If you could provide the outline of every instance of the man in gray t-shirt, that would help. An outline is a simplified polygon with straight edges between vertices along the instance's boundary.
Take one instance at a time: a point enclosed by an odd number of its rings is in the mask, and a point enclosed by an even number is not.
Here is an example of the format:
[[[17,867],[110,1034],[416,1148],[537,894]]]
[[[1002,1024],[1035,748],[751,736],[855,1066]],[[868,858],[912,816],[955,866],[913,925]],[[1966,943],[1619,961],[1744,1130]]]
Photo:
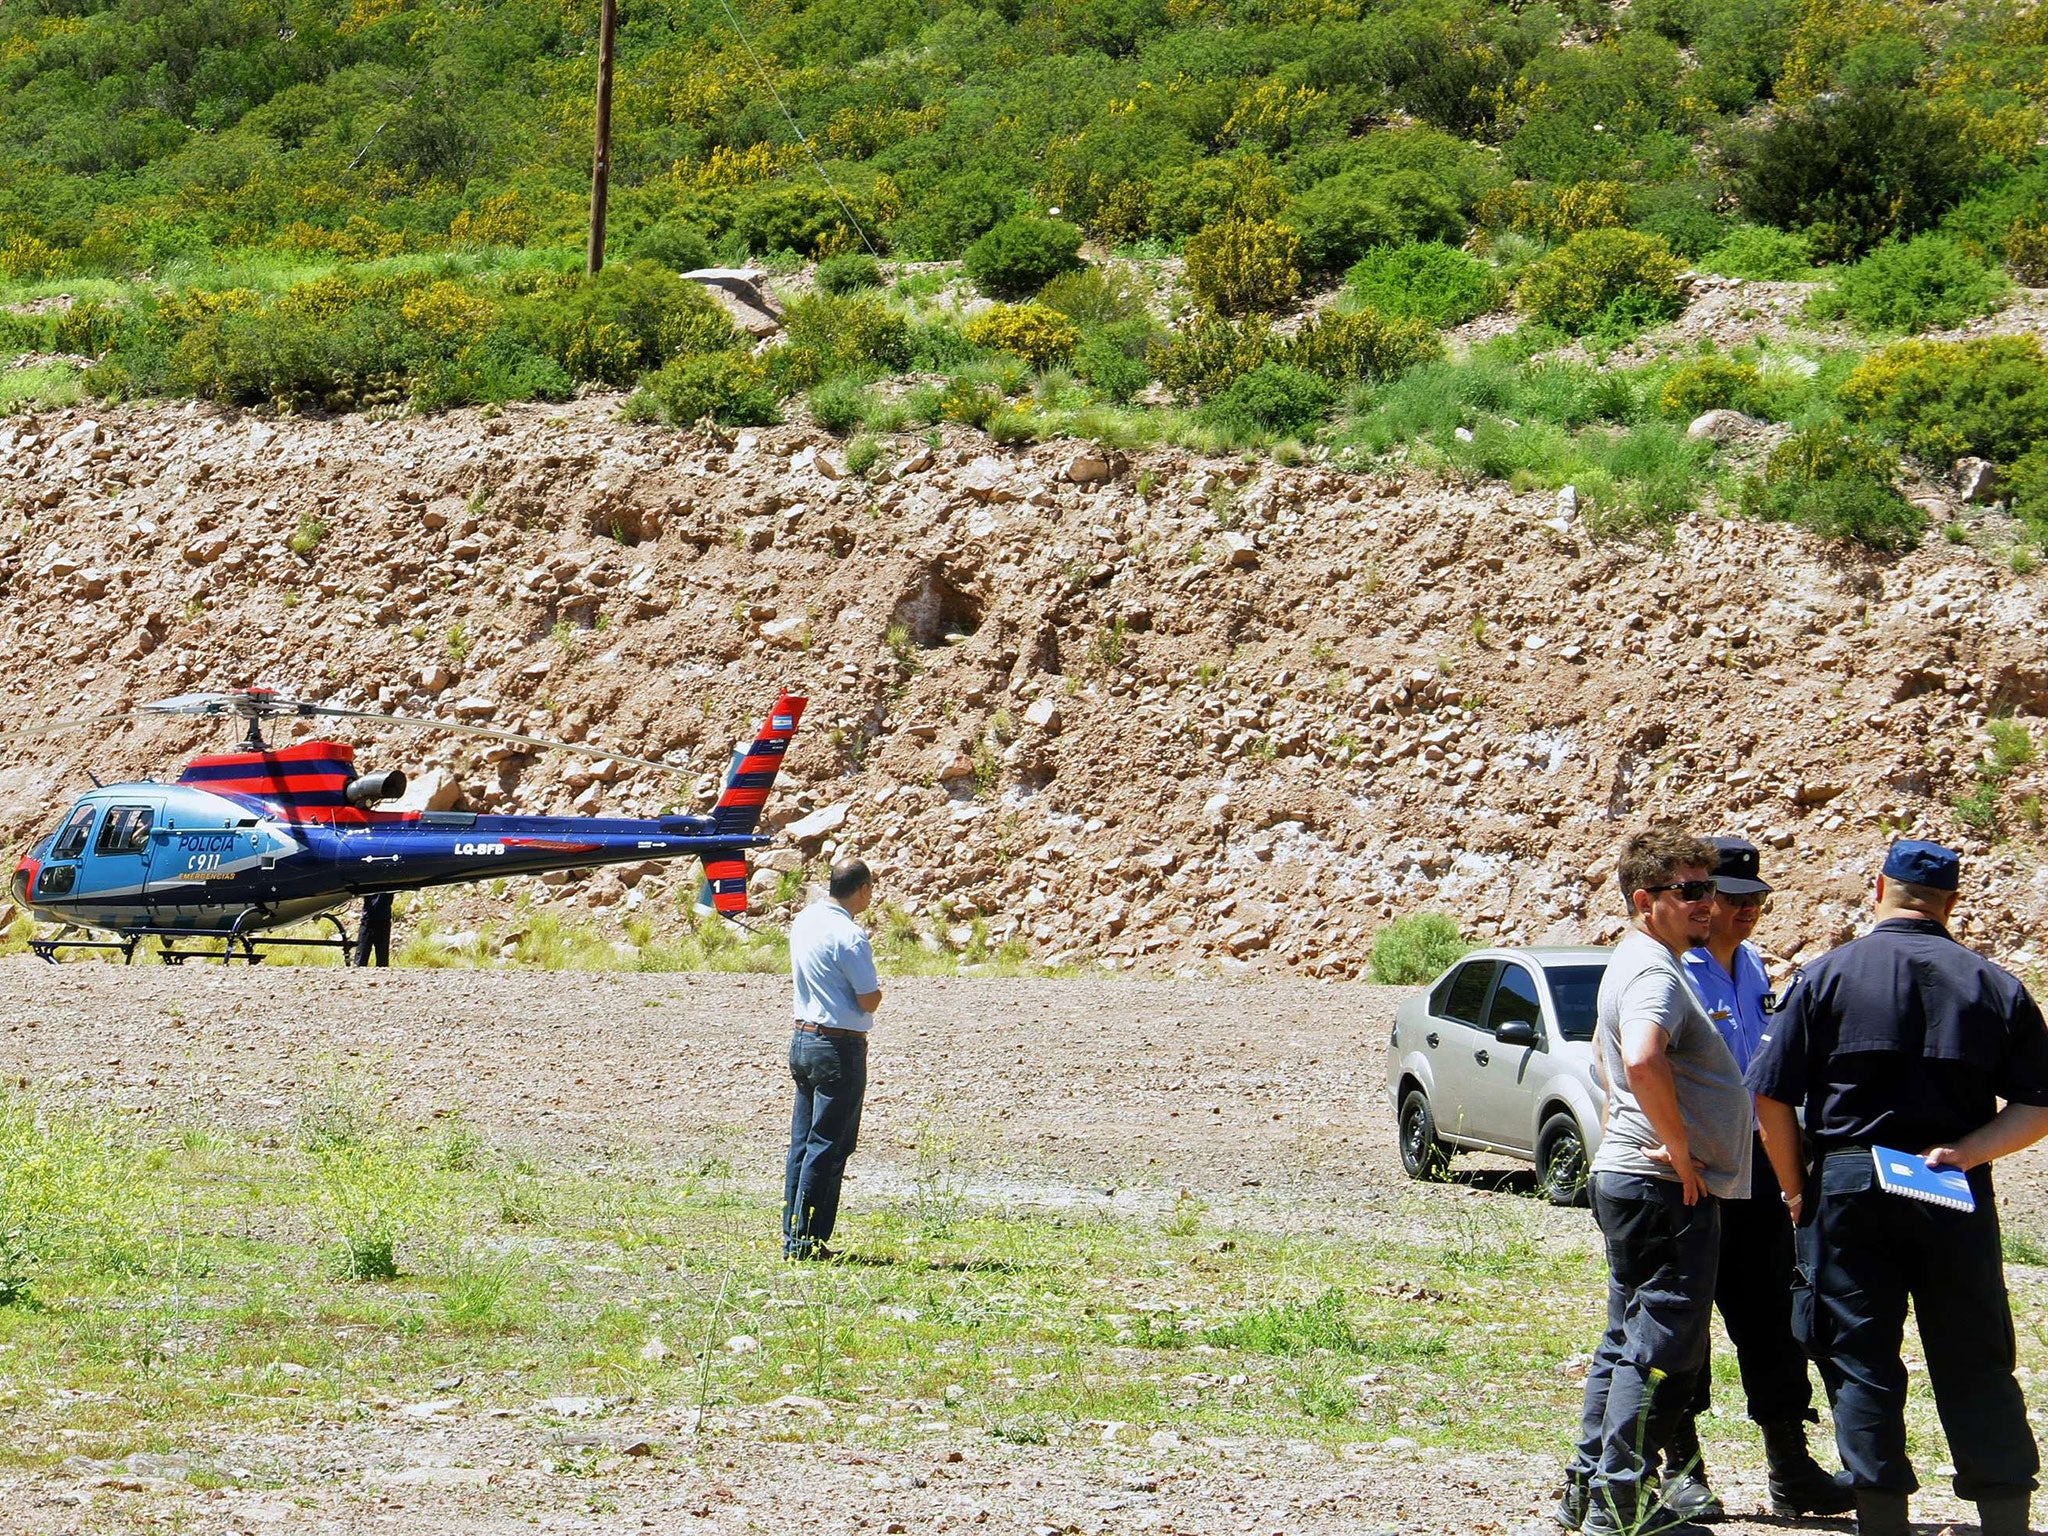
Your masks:
[[[1631,1175],[1701,1185],[1708,1194],[1724,1199],[1744,1197],[1750,1185],[1752,1146],[1750,1099],[1738,1063],[1701,1005],[1672,950],[1648,932],[1632,927],[1613,950],[1599,991],[1594,1042],[1607,1095],[1603,1139],[1590,1171]],[[1655,1098],[1666,1079],[1695,1168],[1676,1169],[1637,1092],[1636,1080]],[[1624,1036],[1631,1029],[1641,1030],[1652,1063],[1661,1054],[1664,1071],[1631,1072],[1624,1054]]]
[[[1617,877],[1632,920],[1605,973],[1599,995],[1595,1047],[1607,1093],[1604,1139],[1592,1166],[1592,1199],[1610,1265],[1607,1326],[1589,1368],[1578,1444],[1567,1474],[1560,1521],[1591,1536],[1655,1529],[1665,1536],[1706,1536],[1659,1504],[1654,1474],[1663,1440],[1690,1397],[1694,1375],[1705,1361],[1719,1250],[1719,1200],[1748,1194],[1752,1114],[1737,1064],[1686,982],[1678,957],[1707,936],[1717,850],[1679,827],[1667,823],[1631,836],[1621,852]]]

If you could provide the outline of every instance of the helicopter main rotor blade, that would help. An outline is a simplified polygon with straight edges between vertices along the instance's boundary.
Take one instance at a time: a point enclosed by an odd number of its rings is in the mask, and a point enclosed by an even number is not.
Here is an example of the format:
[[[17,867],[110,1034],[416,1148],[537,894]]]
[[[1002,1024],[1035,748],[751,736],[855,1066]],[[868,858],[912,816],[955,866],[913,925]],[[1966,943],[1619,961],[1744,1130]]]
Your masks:
[[[684,766],[610,751],[582,744],[559,741],[462,722],[430,717],[417,717],[298,702],[295,713],[390,724],[412,729],[439,729],[546,750],[558,750],[625,764],[695,777],[697,770]]]

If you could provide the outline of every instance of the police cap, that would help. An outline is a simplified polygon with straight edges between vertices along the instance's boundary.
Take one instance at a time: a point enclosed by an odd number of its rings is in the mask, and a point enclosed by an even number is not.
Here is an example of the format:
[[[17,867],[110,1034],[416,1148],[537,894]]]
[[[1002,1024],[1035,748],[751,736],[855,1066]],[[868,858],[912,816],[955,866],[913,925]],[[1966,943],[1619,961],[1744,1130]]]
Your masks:
[[[1732,837],[1710,837],[1705,840],[1717,850],[1718,856],[1713,875],[1716,890],[1725,895],[1769,893],[1773,888],[1760,878],[1759,851],[1754,845],[1743,839]]]
[[[1883,874],[1887,879],[1943,891],[1956,891],[1959,887],[1960,857],[1957,852],[1934,842],[1901,838],[1892,844],[1882,869]]]

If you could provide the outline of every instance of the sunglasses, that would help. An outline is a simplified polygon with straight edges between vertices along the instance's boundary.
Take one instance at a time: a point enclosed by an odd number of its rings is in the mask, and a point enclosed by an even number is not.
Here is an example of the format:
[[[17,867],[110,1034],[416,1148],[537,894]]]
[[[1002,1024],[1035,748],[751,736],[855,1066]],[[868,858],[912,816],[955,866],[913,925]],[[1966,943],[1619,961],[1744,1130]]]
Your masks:
[[[1694,903],[1707,899],[1716,890],[1713,881],[1705,879],[1649,886],[1641,888],[1647,892],[1656,893],[1669,891],[1678,893],[1682,902]]]
[[[1745,893],[1733,895],[1722,893],[1721,899],[1738,909],[1749,909],[1756,908],[1768,911],[1771,905],[1768,893]]]

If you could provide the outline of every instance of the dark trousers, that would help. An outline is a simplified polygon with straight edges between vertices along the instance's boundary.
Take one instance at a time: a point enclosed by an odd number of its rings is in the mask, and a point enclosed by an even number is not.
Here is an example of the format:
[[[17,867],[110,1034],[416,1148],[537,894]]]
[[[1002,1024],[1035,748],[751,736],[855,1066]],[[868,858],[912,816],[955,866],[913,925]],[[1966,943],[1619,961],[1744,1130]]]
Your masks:
[[[394,896],[389,892],[377,892],[364,896],[358,930],[354,945],[353,962],[358,967],[373,964],[388,968],[389,960]]]
[[[1720,1202],[1710,1195],[1687,1207],[1677,1181],[1602,1172],[1593,1176],[1592,1201],[1610,1265],[1607,1326],[1588,1372],[1579,1440],[1571,1471],[1589,1482],[1592,1501],[1633,1519],[1642,1482],[1683,1413],[1706,1351],[1720,1245]]]
[[[867,1040],[860,1034],[817,1035],[798,1032],[793,1035],[788,1059],[796,1091],[786,1171],[783,1228],[785,1253],[804,1254],[828,1242],[836,1223],[844,1166],[856,1147],[867,1076]]]
[[[1749,1418],[1759,1425],[1802,1423],[1810,1417],[1813,1400],[1806,1355],[1792,1328],[1792,1288],[1795,1260],[1793,1227],[1760,1140],[1753,1150],[1752,1198],[1721,1203],[1721,1249],[1714,1299],[1736,1353]],[[1711,1367],[1703,1363],[1689,1410],[1694,1415],[1707,1411],[1711,1401]]]
[[[1938,1411],[1956,1469],[1956,1496],[1971,1501],[2017,1496],[2035,1489],[2040,1458],[2015,1375],[2015,1334],[2003,1276],[1999,1226],[1989,1169],[1971,1173],[1976,1211],[1956,1212],[1881,1191],[1867,1150],[1828,1155],[1820,1170],[1820,1195],[1799,1232],[1802,1265],[1813,1275],[1811,1338],[1833,1392],[1838,1449],[1857,1487],[1910,1493],[1919,1486],[1907,1453],[1904,1413],[1908,1377],[1900,1354],[1909,1298]]]

